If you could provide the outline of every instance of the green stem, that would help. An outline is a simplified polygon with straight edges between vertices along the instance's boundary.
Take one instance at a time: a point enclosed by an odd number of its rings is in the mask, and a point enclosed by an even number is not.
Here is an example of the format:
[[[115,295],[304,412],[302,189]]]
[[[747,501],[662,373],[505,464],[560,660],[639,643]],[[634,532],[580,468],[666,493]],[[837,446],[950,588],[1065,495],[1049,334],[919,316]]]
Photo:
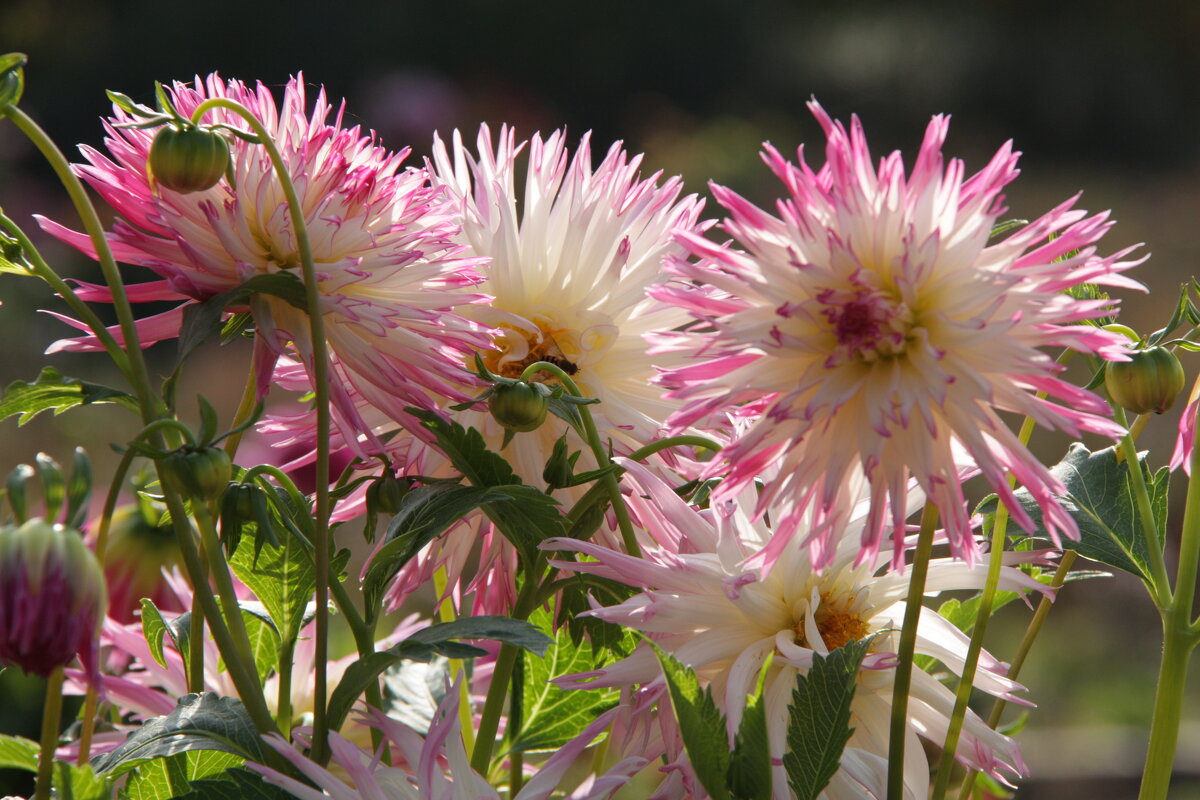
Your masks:
[[[471,767],[481,775],[488,775],[500,718],[517,659],[521,652],[520,648],[504,642],[501,647],[495,663],[491,680],[476,733],[476,740],[471,759]],[[526,620],[536,606],[536,599],[542,568],[543,558],[539,557],[533,569],[526,579],[520,590],[511,615],[513,619]]]
[[[907,710],[919,618],[938,515],[937,505],[927,501],[923,512],[914,559],[910,567],[912,571],[897,656],[898,660],[894,680],[889,738],[887,790],[887,800],[904,800],[904,750],[908,723]]]
[[[1171,589],[1158,530],[1140,462],[1137,457],[1136,446],[1129,432],[1124,408],[1113,404],[1114,419],[1127,430],[1120,443],[1121,449],[1127,463],[1143,537],[1147,551],[1151,573],[1151,584],[1149,588],[1159,610],[1166,608],[1170,602]]]
[[[507,730],[511,741],[521,730],[523,722],[523,708],[524,664],[523,659],[517,659],[514,665],[511,682],[510,707]],[[509,792],[508,797],[515,798],[522,788],[523,780],[523,752],[514,750],[509,755]]]
[[[187,682],[189,692],[200,693],[205,690],[205,681],[204,670],[205,666],[204,629],[204,614],[193,609],[190,619]]]
[[[44,703],[41,736],[41,744],[34,800],[48,800],[51,796],[53,763],[60,732],[62,705],[62,690],[64,671],[62,665],[54,668],[48,678]]]
[[[614,474],[608,473],[601,478],[601,482],[608,490],[626,551],[630,556],[641,557],[640,549],[618,481]],[[602,468],[612,463],[597,432],[594,420],[586,405],[579,405],[578,409],[584,426],[585,437],[596,459],[598,468]],[[569,392],[577,397],[584,397],[578,386],[566,372],[556,365],[548,362],[539,361],[526,367],[519,379],[525,381],[541,370],[555,375]]]
[[[694,448],[702,448],[717,452],[723,447],[718,443],[705,437],[693,435],[678,435],[654,441],[636,450],[630,454],[629,459],[635,461],[641,461],[653,454],[669,448],[680,446],[690,446]]]
[[[291,728],[293,713],[291,702],[292,672],[295,646],[295,641],[290,639],[282,642],[278,651],[278,694],[277,701],[276,722],[283,737],[290,740]]]
[[[1157,684],[1150,739],[1138,800],[1165,800],[1168,796],[1186,686],[1189,661],[1198,638],[1189,630],[1184,617],[1174,609],[1164,617],[1164,645]]]
[[[161,401],[153,391],[136,328],[135,319],[114,258],[105,238],[103,227],[82,183],[74,173],[66,159],[42,129],[18,108],[8,103],[0,106],[0,115],[7,116],[34,144],[50,164],[71,198],[96,251],[101,270],[112,296],[112,301],[122,334],[128,365],[128,374],[140,404],[143,421],[148,422],[161,415],[164,409]]]
[[[155,420],[144,427],[135,438],[135,440],[146,439],[163,431],[173,431],[180,434],[188,446],[195,446],[195,440],[190,428],[180,421],[172,418],[165,418]]]
[[[88,305],[77,296],[73,288],[54,272],[21,229],[8,217],[0,213],[0,224],[11,233],[21,246],[25,254],[29,259],[35,275],[47,283],[68,305],[93,332],[109,356],[127,378],[131,376],[129,363],[125,353],[104,324]]]
[[[317,453],[314,548],[315,578],[314,706],[312,758],[319,764],[328,759],[327,686],[327,665],[329,630],[328,604],[329,586],[329,519],[331,506],[329,492],[329,463],[331,428],[331,412],[328,394],[329,368],[317,275],[302,209],[288,170],[270,134],[258,118],[245,106],[224,98],[213,98],[203,102],[193,112],[192,121],[198,123],[210,109],[224,108],[241,116],[252,128],[268,154],[286,197],[302,268],[312,348],[312,379],[315,396]]]
[[[207,559],[211,578],[215,581],[225,623],[232,635],[235,648],[243,670],[252,671],[257,684],[257,671],[254,666],[253,651],[231,574],[218,537],[213,516],[206,502],[199,500],[193,500],[193,512],[199,526],[202,548]]]

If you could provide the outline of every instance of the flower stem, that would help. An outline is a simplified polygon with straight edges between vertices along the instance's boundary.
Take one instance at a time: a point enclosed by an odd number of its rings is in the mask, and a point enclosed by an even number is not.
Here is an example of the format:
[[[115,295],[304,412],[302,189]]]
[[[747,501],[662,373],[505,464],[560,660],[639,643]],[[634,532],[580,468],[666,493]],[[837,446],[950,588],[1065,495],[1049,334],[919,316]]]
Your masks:
[[[1165,609],[1170,602],[1170,580],[1167,572],[1161,543],[1141,465],[1137,457],[1136,446],[1130,434],[1124,409],[1113,403],[1114,419],[1128,430],[1120,442],[1121,451],[1127,463],[1143,537],[1148,554],[1151,577],[1150,591],[1159,609]]]
[[[702,448],[717,452],[723,447],[718,443],[705,437],[693,435],[678,435],[654,441],[647,444],[631,453],[629,459],[635,461],[641,461],[653,454],[672,447],[681,446],[690,446],[694,448]]]
[[[64,672],[62,665],[53,669],[48,678],[44,703],[41,736],[41,744],[34,800],[48,800],[51,796],[53,763],[60,732],[62,705],[62,691]]]
[[[617,478],[614,474],[608,473],[601,478],[601,482],[608,490],[626,551],[630,556],[641,557],[641,553]],[[578,409],[584,426],[585,437],[596,459],[598,469],[610,465],[611,461],[601,441],[592,416],[586,405],[579,405]],[[566,372],[556,365],[543,361],[539,361],[525,368],[520,377],[523,381],[540,371],[548,372],[556,376],[569,392],[576,397],[584,397],[578,386]]]
[[[293,712],[291,704],[292,671],[295,646],[295,640],[289,639],[282,642],[278,651],[278,688],[276,722],[283,737],[290,740]]]
[[[887,788],[887,800],[904,800],[904,750],[908,722],[907,709],[915,650],[917,630],[938,516],[937,505],[927,501],[924,509],[913,562],[900,639],[894,680],[889,738]]]
[[[331,428],[331,412],[329,398],[329,365],[326,347],[320,291],[303,212],[288,170],[274,142],[262,122],[245,106],[225,98],[212,98],[201,103],[193,112],[192,120],[197,123],[210,109],[225,108],[242,117],[251,127],[268,154],[285,195],[302,267],[308,314],[311,354],[311,376],[315,396],[317,456],[315,467],[316,488],[314,529],[315,609],[314,673],[312,758],[320,764],[328,759],[327,701],[328,697],[327,670],[329,629],[328,600],[330,582],[329,569],[329,520],[331,504],[329,493],[329,463]]]
[[[190,619],[187,679],[188,692],[202,693],[205,688],[204,676],[205,660],[204,645],[204,614],[193,609]]]

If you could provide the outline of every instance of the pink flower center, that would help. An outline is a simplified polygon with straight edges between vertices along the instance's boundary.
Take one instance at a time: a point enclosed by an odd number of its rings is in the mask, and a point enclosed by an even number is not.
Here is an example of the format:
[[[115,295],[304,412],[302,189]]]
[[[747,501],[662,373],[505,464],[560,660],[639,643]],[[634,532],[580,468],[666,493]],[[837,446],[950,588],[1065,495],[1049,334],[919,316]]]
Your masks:
[[[822,307],[819,313],[826,318],[837,341],[839,360],[858,360],[871,362],[881,358],[889,358],[902,354],[906,348],[912,323],[912,313],[903,303],[885,293],[863,287],[849,290],[826,289],[817,295],[816,300]]]

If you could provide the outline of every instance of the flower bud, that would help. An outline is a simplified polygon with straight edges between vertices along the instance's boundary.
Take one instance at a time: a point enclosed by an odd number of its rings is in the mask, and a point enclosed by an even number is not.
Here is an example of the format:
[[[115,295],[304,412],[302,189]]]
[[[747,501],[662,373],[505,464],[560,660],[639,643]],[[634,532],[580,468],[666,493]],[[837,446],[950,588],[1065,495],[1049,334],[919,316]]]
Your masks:
[[[181,193],[187,193],[206,190],[214,186],[223,176],[228,166],[230,157],[228,144],[219,132],[197,127],[189,127],[180,130],[166,125],[157,132],[150,149],[149,164],[154,180],[160,185]]]
[[[232,464],[227,453],[220,447],[184,447],[165,457],[160,463],[166,474],[191,497],[200,500],[211,500],[221,495],[225,490],[232,476]]]
[[[148,519],[139,505],[129,505],[115,510],[110,526],[104,556],[104,571],[108,586],[109,614],[113,619],[126,624],[133,622],[142,597],[151,599],[160,610],[184,610],[175,608],[174,595],[166,583],[161,570],[178,565],[180,556],[177,540],[170,526],[157,526],[156,520]]]
[[[1171,407],[1185,385],[1185,373],[1176,356],[1168,349],[1161,347],[1152,347],[1142,350],[1131,351],[1129,362],[1110,362],[1105,369],[1105,385],[1111,399],[1129,412],[1140,414],[1152,411],[1159,414],[1163,413]]]
[[[521,381],[514,383],[500,383],[494,386],[491,395],[488,399],[488,407],[491,414],[502,426],[510,430],[521,432],[533,431],[542,425],[546,418],[548,410],[548,399],[540,384],[532,384]]]
[[[400,481],[393,474],[386,474],[371,482],[366,493],[368,505],[377,512],[392,515],[399,513],[401,509],[403,499],[408,492],[408,485]]]
[[[20,666],[25,672],[47,677],[56,667],[66,666],[77,653],[87,672],[96,677],[99,632],[106,610],[106,593],[103,573],[93,553],[87,548],[78,532],[59,525],[52,525],[39,518],[32,518],[19,527],[7,526],[0,528],[0,664]]]

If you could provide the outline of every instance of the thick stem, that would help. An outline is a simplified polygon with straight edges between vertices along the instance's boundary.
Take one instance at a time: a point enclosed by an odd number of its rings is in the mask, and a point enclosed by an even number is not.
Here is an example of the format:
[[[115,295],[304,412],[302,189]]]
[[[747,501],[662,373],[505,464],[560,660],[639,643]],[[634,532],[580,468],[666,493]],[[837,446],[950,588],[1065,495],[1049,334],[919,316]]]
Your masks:
[[[193,609],[190,619],[187,682],[189,692],[197,693],[203,692],[205,687],[204,678],[205,659],[204,646],[204,615]]]
[[[293,713],[291,702],[292,672],[295,644],[295,640],[288,640],[281,643],[278,653],[279,662],[278,667],[278,688],[276,722],[283,737],[290,740],[291,728]]]
[[[62,706],[62,691],[64,672],[62,665],[54,668],[49,676],[46,686],[41,734],[41,744],[34,800],[47,800],[51,797],[53,764],[60,731]]]
[[[213,98],[203,102],[193,111],[192,120],[197,123],[211,108],[225,108],[241,116],[252,128],[267,152],[285,195],[302,268],[308,314],[311,354],[311,374],[315,396],[317,457],[315,467],[316,488],[314,529],[315,593],[314,689],[313,696],[314,705],[312,758],[320,764],[328,759],[327,686],[327,666],[329,629],[328,604],[329,586],[329,520],[331,504],[329,493],[329,463],[331,428],[331,412],[329,400],[329,365],[326,347],[320,291],[303,212],[288,170],[270,134],[260,120],[245,106],[224,98]]]
[[[1165,800],[1168,794],[1177,743],[1186,686],[1189,661],[1198,638],[1188,630],[1185,616],[1178,614],[1175,608],[1164,618],[1164,645],[1157,684],[1150,739],[1138,800]]]
[[[904,800],[904,753],[908,719],[907,710],[919,618],[938,515],[938,508],[929,501],[924,509],[910,576],[910,581],[897,656],[898,660],[894,680],[889,739],[887,787],[887,800]]]
[[[1151,572],[1151,584],[1150,589],[1157,606],[1164,610],[1170,602],[1171,590],[1161,543],[1141,465],[1137,457],[1136,446],[1127,430],[1120,443],[1121,449],[1127,463],[1143,537],[1148,555]],[[1113,408],[1115,420],[1124,427],[1128,427],[1124,409],[1114,404]]]
[[[641,553],[617,478],[614,474],[608,473],[601,478],[601,482],[608,490],[626,551],[630,556],[641,557]],[[602,468],[612,463],[599,436],[594,420],[586,405],[579,405],[578,409],[584,426],[585,437],[596,459],[598,468]],[[578,386],[566,372],[556,365],[546,362],[537,362],[524,369],[520,380],[527,380],[539,371],[549,372],[557,377],[567,390],[576,397],[584,397]]]
[[[225,623],[232,636],[236,652],[242,668],[253,673],[257,685],[257,675],[249,637],[234,584],[215,528],[213,517],[206,503],[198,499],[193,501],[193,511],[200,529],[202,548],[208,561],[209,571],[216,584]]]

